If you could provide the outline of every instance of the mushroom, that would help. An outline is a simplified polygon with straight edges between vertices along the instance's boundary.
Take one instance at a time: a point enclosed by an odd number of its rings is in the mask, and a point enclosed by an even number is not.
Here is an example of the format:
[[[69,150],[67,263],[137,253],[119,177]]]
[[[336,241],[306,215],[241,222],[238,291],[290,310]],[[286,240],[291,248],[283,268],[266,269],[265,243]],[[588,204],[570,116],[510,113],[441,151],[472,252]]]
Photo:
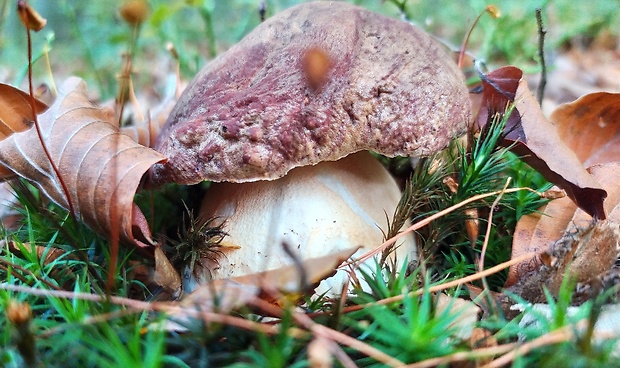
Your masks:
[[[466,129],[470,121],[471,107],[463,76],[450,58],[431,37],[408,23],[376,14],[359,7],[339,2],[315,2],[298,5],[276,15],[260,25],[236,45],[205,66],[183,93],[158,138],[155,148],[167,156],[168,162],[153,166],[149,178],[155,183],[174,182],[185,184],[213,181],[200,210],[203,218],[216,217],[225,221],[226,242],[237,246],[222,248],[223,255],[216,260],[203,259],[200,263],[205,269],[199,278],[225,278],[266,270],[335,252],[346,247],[362,245],[364,252],[382,243],[389,215],[393,214],[400,197],[400,190],[389,174],[368,150],[387,156],[425,156],[440,150]],[[411,236],[396,248],[399,262],[417,257],[415,243]]]

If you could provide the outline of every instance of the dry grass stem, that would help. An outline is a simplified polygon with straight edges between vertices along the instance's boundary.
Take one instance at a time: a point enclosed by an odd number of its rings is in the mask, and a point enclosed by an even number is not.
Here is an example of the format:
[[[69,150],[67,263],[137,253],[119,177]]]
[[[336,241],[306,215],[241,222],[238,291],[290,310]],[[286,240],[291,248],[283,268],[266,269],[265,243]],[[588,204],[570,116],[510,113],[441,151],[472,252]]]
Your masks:
[[[484,261],[489,240],[492,226],[492,220],[494,211],[510,183],[511,179],[509,176],[502,190],[492,204],[489,211],[488,220],[484,239],[481,251],[479,263],[479,272],[482,272],[484,269]]]
[[[426,368],[435,367],[461,361],[496,356],[510,351],[520,345],[517,343],[511,343],[507,344],[477,349],[467,352],[461,352],[441,357],[433,358],[422,361],[404,366],[403,368]]]
[[[511,266],[530,259],[536,256],[539,253],[531,252],[510,260],[478,273],[465,277],[438,285],[433,286],[428,288],[428,292],[432,293],[445,290],[475,281],[484,278]],[[389,304],[400,301],[405,297],[421,296],[424,292],[424,289],[418,289],[407,294],[403,294],[369,303],[360,305],[351,306],[343,309],[344,313],[360,310],[375,305]]]
[[[509,188],[474,196],[460,202],[426,218],[417,222],[393,237],[387,240],[378,247],[371,251],[370,251],[356,259],[342,264],[339,268],[341,269],[351,265],[358,265],[384,250],[406,234],[419,229],[427,225],[433,221],[446,215],[470,203],[486,198],[501,194],[512,193],[524,190],[532,192],[542,197],[542,193],[530,188]]]
[[[318,337],[322,337],[350,347],[390,367],[402,367],[404,363],[363,342],[358,340],[343,333],[322,325],[316,323],[311,319],[309,315],[304,313],[295,312],[291,315],[298,323]],[[250,303],[258,308],[267,312],[271,315],[282,315],[282,310],[278,307],[263,300],[259,299],[255,299]]]

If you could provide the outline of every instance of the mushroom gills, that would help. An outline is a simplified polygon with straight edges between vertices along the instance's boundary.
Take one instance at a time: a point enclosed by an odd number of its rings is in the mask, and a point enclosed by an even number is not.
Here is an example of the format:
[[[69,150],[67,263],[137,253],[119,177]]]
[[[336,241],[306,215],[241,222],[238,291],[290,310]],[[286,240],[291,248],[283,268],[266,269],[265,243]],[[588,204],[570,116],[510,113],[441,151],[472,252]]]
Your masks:
[[[240,247],[223,247],[216,258],[201,259],[194,267],[194,275],[189,275],[192,281],[185,285],[191,290],[195,283],[201,284],[212,280],[246,275],[274,269],[330,254],[356,246],[362,246],[353,257],[366,253],[383,243],[388,224],[388,219],[393,215],[401,196],[398,186],[387,170],[368,152],[362,151],[337,161],[325,162],[312,166],[296,168],[278,180],[243,183],[214,183],[209,189],[203,201],[200,215],[202,219],[216,218],[224,222],[225,242]],[[416,244],[410,234],[398,241],[396,250],[391,255],[401,264],[417,260]],[[317,289],[317,294],[326,291],[333,295],[338,294],[349,275],[343,270],[339,270],[336,275],[323,281]],[[371,259],[364,265],[374,271],[376,262]],[[293,252],[295,260],[286,252]]]

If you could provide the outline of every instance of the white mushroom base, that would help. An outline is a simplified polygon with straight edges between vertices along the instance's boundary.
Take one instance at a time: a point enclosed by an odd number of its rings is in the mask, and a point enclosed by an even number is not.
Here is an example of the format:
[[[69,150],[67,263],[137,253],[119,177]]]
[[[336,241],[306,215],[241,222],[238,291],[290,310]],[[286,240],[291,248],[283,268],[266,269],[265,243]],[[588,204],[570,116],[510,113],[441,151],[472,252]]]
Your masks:
[[[194,282],[203,283],[216,279],[235,277],[271,270],[296,263],[284,249],[285,243],[299,261],[325,256],[352,247],[361,246],[354,258],[371,250],[382,244],[388,231],[388,217],[391,221],[401,195],[399,188],[385,168],[369,152],[360,152],[333,162],[324,162],[313,166],[293,169],[285,176],[276,180],[245,183],[213,183],[202,203],[201,215],[203,219],[214,218],[225,219],[226,243],[237,245],[239,249],[223,248],[215,263],[212,259],[202,259],[194,268],[196,279],[185,286],[192,290]],[[400,266],[406,261],[417,260],[417,253],[413,235],[398,240],[392,256]],[[341,269],[336,275],[321,282],[316,293],[327,292],[332,295],[339,294],[349,274]],[[371,258],[364,266],[374,272],[377,262]]]

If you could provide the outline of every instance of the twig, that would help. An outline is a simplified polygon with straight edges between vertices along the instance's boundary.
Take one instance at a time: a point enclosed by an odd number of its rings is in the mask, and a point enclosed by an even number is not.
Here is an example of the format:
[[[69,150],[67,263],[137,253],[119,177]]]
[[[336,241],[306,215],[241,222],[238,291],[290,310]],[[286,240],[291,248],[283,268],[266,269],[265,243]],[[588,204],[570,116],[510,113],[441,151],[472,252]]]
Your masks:
[[[536,18],[537,22],[539,39],[538,46],[538,55],[540,60],[541,66],[541,77],[540,82],[537,89],[537,98],[540,106],[542,104],[544,95],[544,91],[546,86],[547,80],[547,72],[544,53],[544,38],[547,31],[544,28],[542,17],[542,9],[537,7],[536,12]]]
[[[330,352],[339,360],[343,367],[348,368],[357,368],[358,366],[335,341],[328,340]]]
[[[94,324],[102,323],[117,318],[128,316],[142,311],[129,308],[125,309],[118,310],[108,313],[96,315],[84,318],[80,323],[81,325]],[[37,335],[38,338],[48,338],[60,333],[62,333],[74,327],[74,323],[65,323],[67,324],[59,325],[44,331]]]
[[[481,367],[482,368],[497,368],[506,366],[518,356],[522,356],[536,349],[544,346],[553,345],[569,341],[577,336],[578,331],[586,325],[590,321],[584,320],[577,323],[568,325],[548,333],[528,342],[519,345],[511,351]],[[615,339],[618,337],[616,333],[603,332],[595,333],[591,336],[601,339]]]
[[[13,276],[15,277],[24,283],[29,284],[29,283],[25,276],[22,275],[18,273],[12,273]],[[10,271],[9,273],[9,268],[1,264],[0,265],[0,270],[6,271],[7,275],[11,274]],[[13,267],[13,266],[14,265],[10,266]]]
[[[311,331],[316,334],[333,340],[337,342],[355,349],[360,352],[365,354],[381,363],[391,367],[402,367],[404,363],[363,342],[345,334],[322,325],[312,322]],[[299,315],[301,316],[309,319],[307,315]]]

